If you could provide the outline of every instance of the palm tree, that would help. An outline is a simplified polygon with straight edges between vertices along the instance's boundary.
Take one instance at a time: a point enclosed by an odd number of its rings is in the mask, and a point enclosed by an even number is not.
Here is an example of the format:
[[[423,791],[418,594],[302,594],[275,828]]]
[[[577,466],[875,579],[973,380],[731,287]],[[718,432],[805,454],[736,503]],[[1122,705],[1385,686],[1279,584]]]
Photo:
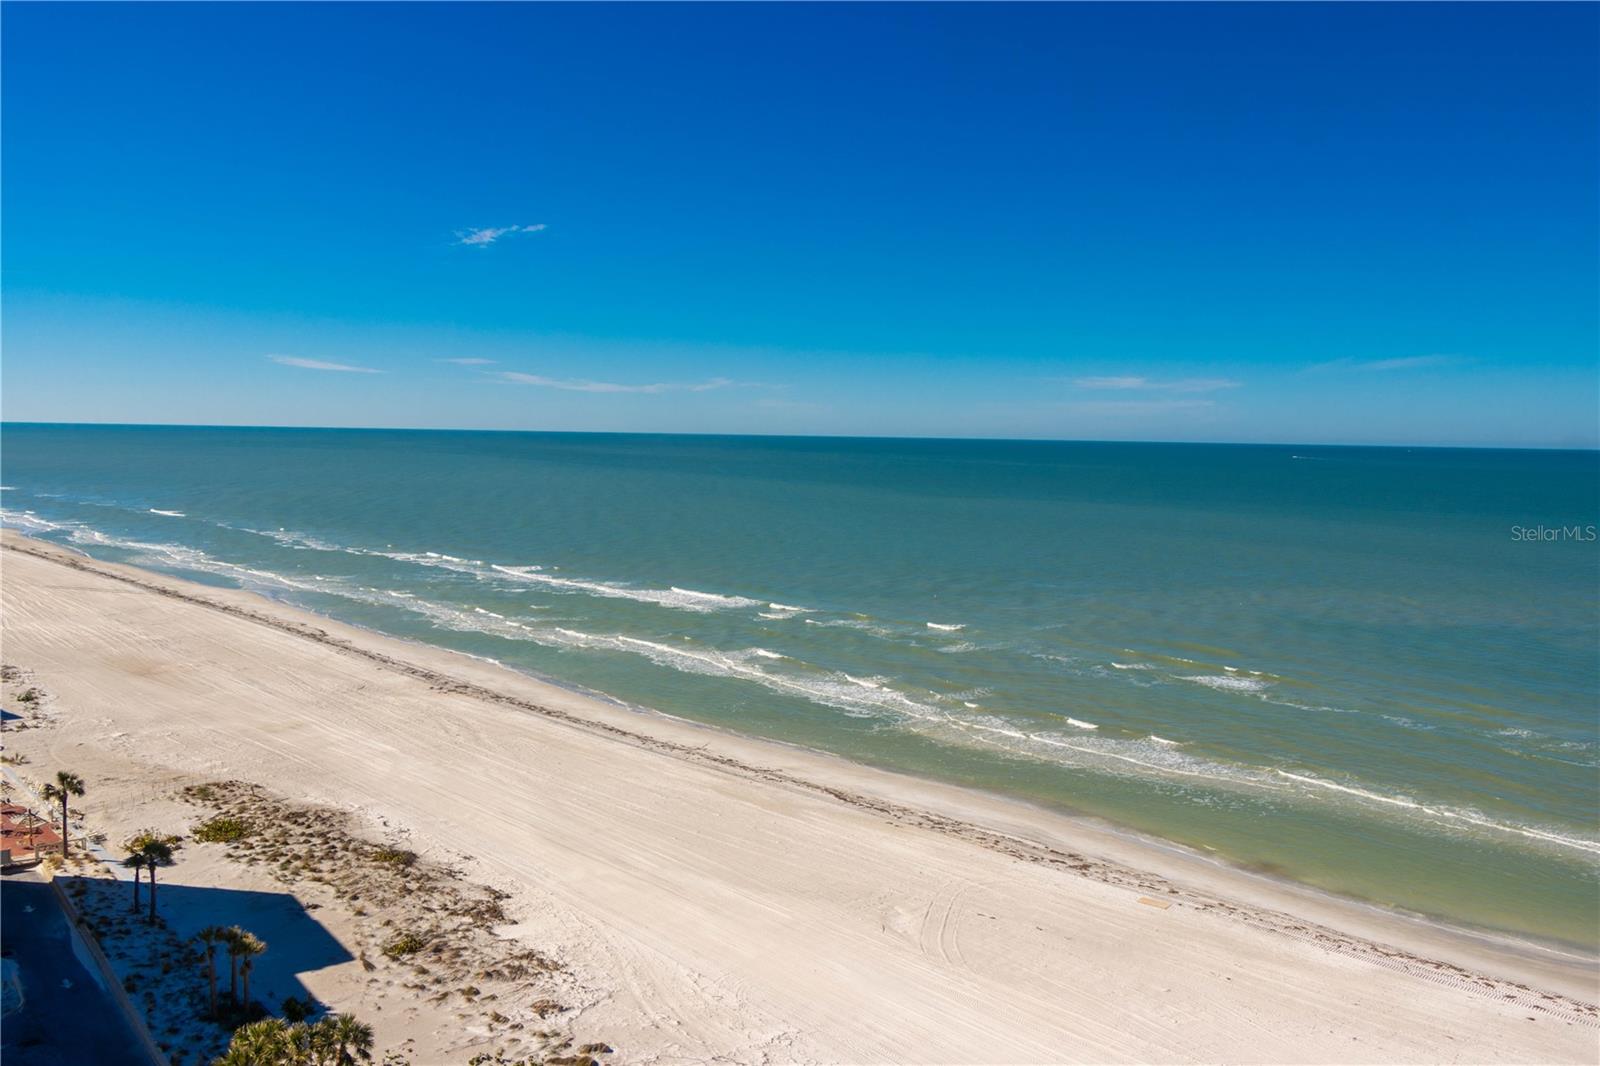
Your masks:
[[[180,838],[162,834],[153,828],[143,828],[123,842],[123,849],[129,853],[122,865],[135,869],[135,877],[132,908],[136,914],[139,907],[138,885],[140,869],[150,868],[152,903],[153,909],[154,899],[155,867],[157,863],[152,856],[160,854],[160,847],[151,852],[151,844],[162,844],[169,849],[176,849]],[[168,865],[171,861],[161,861],[160,865]]]
[[[131,852],[123,861],[122,865],[133,869],[135,873],[133,888],[131,911],[137,915],[140,906],[139,897],[140,873],[145,864],[145,857],[139,849],[133,846],[131,839],[125,848]]]
[[[44,820],[30,808],[25,811],[24,822],[27,831],[30,855],[33,860],[38,861],[36,841],[39,824]]]
[[[156,870],[158,866],[169,866],[173,864],[174,853],[178,846],[178,837],[155,834],[141,835],[138,854],[142,857],[145,866],[149,872],[149,919],[152,924],[156,921]]]
[[[307,1066],[325,1066],[332,1061],[331,1057],[334,1051],[334,1041],[326,1019],[312,1024],[303,1019],[290,1025],[291,1040],[299,1057],[296,1061]]]
[[[232,946],[234,952],[241,961],[239,967],[243,988],[243,1004],[247,1009],[250,1002],[250,975],[254,967],[254,959],[267,950],[267,944],[252,934],[242,931],[240,935]]]
[[[303,1021],[289,1025],[288,1034],[292,1058],[288,1061],[295,1066],[322,1066],[327,1055],[331,1050],[331,1042],[325,1027],[320,1024],[314,1026]]]
[[[62,844],[62,858],[66,858],[68,854],[68,808],[69,796],[82,797],[85,793],[85,787],[81,777],[71,772],[62,770],[57,772],[55,781],[45,784],[41,793],[46,802],[59,801],[61,806]]]
[[[238,1004],[238,967],[239,953],[238,948],[242,938],[248,935],[243,929],[237,926],[232,926],[225,930],[223,942],[228,951],[230,967],[230,1001],[236,1005]]]
[[[215,961],[217,946],[226,943],[230,934],[227,928],[213,925],[204,928],[194,937],[203,945],[208,972],[209,998],[210,1013],[214,1017],[217,1013],[217,979]]]
[[[372,1026],[361,1022],[352,1014],[342,1013],[337,1015],[326,1017],[317,1023],[316,1028],[324,1030],[333,1050],[331,1066],[354,1066],[358,1061],[366,1062],[372,1059],[373,1031]]]
[[[235,1030],[226,1054],[214,1061],[213,1066],[352,1066],[358,1063],[371,1061],[373,1037],[372,1028],[348,1014],[325,1017],[313,1025],[302,1022],[288,1023],[278,1018],[268,1018],[242,1026]]]
[[[215,1061],[214,1066],[278,1066],[300,1060],[297,1035],[282,1019],[268,1018],[242,1026],[235,1031],[226,1054]]]

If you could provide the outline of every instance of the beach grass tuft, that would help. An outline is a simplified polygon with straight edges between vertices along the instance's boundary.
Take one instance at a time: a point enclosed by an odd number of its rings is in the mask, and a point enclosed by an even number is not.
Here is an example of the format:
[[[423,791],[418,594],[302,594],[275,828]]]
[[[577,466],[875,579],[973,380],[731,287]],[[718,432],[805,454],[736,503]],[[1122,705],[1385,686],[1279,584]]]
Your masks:
[[[429,938],[413,932],[404,932],[390,939],[383,947],[383,953],[391,959],[401,959],[421,951],[429,945]]]
[[[193,838],[199,842],[232,844],[243,840],[252,833],[250,823],[240,818],[224,815],[219,815],[197,824],[192,832]]]

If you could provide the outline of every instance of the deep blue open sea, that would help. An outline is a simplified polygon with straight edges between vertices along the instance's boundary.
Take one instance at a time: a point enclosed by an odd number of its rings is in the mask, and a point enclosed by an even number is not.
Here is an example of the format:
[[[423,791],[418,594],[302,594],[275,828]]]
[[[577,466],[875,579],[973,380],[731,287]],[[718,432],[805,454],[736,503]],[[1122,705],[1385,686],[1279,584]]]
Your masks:
[[[1593,452],[8,425],[0,433],[5,524],[97,557],[250,589],[362,626],[491,658],[508,666],[669,713],[1094,816],[1335,891],[1460,922],[1595,948],[1600,934],[1600,543],[1600,456]]]

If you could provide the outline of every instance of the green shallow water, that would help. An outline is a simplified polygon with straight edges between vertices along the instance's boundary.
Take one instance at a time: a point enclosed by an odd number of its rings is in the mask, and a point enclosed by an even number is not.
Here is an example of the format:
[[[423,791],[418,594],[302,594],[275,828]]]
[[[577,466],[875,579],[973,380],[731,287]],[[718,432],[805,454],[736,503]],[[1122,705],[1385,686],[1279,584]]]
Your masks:
[[[8,425],[0,433],[6,524],[101,557],[253,589],[360,625],[460,650],[666,712],[1096,816],[1338,892],[1473,925],[1582,945],[1600,946],[1600,555],[1590,530],[1600,518],[1600,462],[1595,453],[1217,446]]]

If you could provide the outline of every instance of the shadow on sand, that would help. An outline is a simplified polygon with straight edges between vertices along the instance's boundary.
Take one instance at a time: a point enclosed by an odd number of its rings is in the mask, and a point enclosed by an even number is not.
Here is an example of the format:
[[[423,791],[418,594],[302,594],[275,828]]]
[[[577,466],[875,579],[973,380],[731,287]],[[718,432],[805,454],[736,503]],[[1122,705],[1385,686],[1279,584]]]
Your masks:
[[[284,998],[311,999],[302,976],[352,961],[354,956],[321,925],[296,897],[286,892],[253,891],[163,883],[158,887],[159,926],[147,923],[148,886],[141,888],[141,907],[137,915],[131,911],[132,887],[128,882],[63,875],[57,880],[82,913],[158,1043],[192,1051],[183,1058],[192,1062],[200,1044],[226,1043],[226,1033],[217,1024],[203,1019],[208,1011],[206,969],[195,934],[207,926],[238,926],[265,942],[268,950],[255,958],[249,996],[270,1014],[280,1014]],[[229,987],[229,959],[225,948],[215,953],[219,1002],[225,1001]]]

